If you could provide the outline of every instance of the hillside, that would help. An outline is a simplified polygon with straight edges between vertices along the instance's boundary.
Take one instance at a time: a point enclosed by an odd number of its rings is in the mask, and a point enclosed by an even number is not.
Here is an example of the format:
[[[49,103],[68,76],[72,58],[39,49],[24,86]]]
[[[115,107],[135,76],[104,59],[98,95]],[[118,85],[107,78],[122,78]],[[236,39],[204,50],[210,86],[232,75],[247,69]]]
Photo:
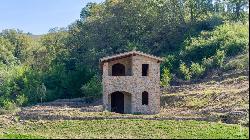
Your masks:
[[[171,116],[190,116],[195,115],[207,117],[212,120],[220,120],[226,123],[240,123],[240,119],[242,121],[248,126],[249,104],[249,78],[248,71],[244,71],[238,73],[224,74],[219,77],[214,77],[209,80],[204,80],[205,82],[194,84],[185,85],[177,86],[172,86],[168,89],[163,91],[163,95],[161,99],[161,102],[165,112]]]
[[[44,35],[30,35],[31,38],[35,40],[37,40],[43,36]]]
[[[249,66],[249,62],[246,56],[249,52],[249,34],[248,9],[243,9],[248,6],[248,1],[218,1],[214,4],[211,0],[201,1],[189,0],[191,1],[163,0],[156,1],[132,0],[127,1],[119,0],[106,0],[105,2],[96,4],[90,3],[83,7],[80,15],[80,19],[71,24],[67,27],[61,28],[56,27],[49,30],[48,33],[40,35],[33,35],[18,29],[7,29],[0,32],[0,109],[8,111],[12,110],[16,107],[22,107],[35,104],[42,102],[50,102],[58,99],[89,98],[90,101],[101,97],[102,84],[101,81],[102,72],[99,67],[99,60],[104,57],[135,50],[160,57],[164,60],[161,64],[160,70],[162,86],[174,85],[175,79],[186,82],[199,80],[209,76],[208,74],[215,70],[220,70],[224,73],[230,70],[246,70]],[[231,6],[232,9],[239,4],[244,11],[231,11],[227,8],[218,9],[218,3],[222,7]],[[194,9],[195,4],[198,8]]]
[[[189,84],[177,86],[172,86],[168,89],[164,89],[161,99],[161,104],[162,108],[160,113],[156,115],[122,114],[113,113],[104,111],[101,105],[101,100],[97,101],[91,104],[87,104],[84,99],[80,98],[76,99],[65,99],[57,100],[52,102],[39,104],[34,106],[24,107],[15,114],[11,115],[0,115],[0,134],[4,133],[3,137],[15,137],[32,138],[33,136],[34,130],[36,130],[34,137],[45,137],[49,138],[57,133],[53,132],[48,135],[44,133],[39,133],[52,128],[55,132],[59,131],[55,127],[59,127],[63,130],[58,133],[62,133],[63,138],[80,138],[84,137],[95,138],[102,138],[104,137],[98,134],[106,134],[104,138],[142,138],[147,132],[147,136],[154,138],[184,138],[184,133],[176,134],[180,131],[190,131],[188,136],[185,132],[186,138],[203,138],[207,137],[222,138],[243,138],[243,135],[232,135],[233,131],[229,129],[235,129],[236,125],[227,125],[224,123],[233,124],[239,124],[248,126],[249,122],[249,78],[248,71],[243,71],[224,74],[219,77],[214,76],[212,79],[202,82],[194,84]],[[123,135],[121,123],[129,126],[127,135]],[[80,129],[87,131],[89,133],[80,133],[68,125],[71,124]],[[120,135],[116,135],[115,133],[108,130],[114,127],[120,130]],[[138,130],[137,125],[142,125],[144,129],[139,132],[134,132]],[[194,130],[200,128],[201,125],[210,128],[206,130]],[[180,129],[179,131],[169,126],[170,124],[174,124]],[[92,129],[86,129],[81,126],[84,125],[92,126]],[[249,128],[244,128],[244,135],[249,133]],[[172,135],[168,135],[169,131],[176,131],[176,133]],[[217,127],[224,128],[215,134],[214,131],[218,131]],[[182,123],[186,125],[190,125],[190,127],[181,127]],[[191,131],[196,131],[198,135],[195,136]],[[107,126],[100,127],[94,126],[97,125],[105,125]],[[110,134],[101,130],[105,128]],[[210,136],[206,136],[207,133],[214,133]],[[170,129],[168,132],[164,129],[165,127]],[[149,131],[148,129],[156,131],[154,133]],[[70,133],[70,134],[65,135],[66,131]],[[16,129],[18,131],[12,131],[12,129]],[[150,120],[154,120],[156,122],[151,122]],[[112,127],[108,126],[112,123]],[[145,123],[148,124],[146,128]],[[159,133],[166,133],[163,135]],[[57,135],[56,137],[61,138]]]
[[[219,79],[215,77],[209,81],[186,85],[176,86],[172,86],[169,88],[164,90],[161,99],[161,113],[156,115],[124,115],[107,112],[103,112],[102,101],[97,101],[91,104],[87,104],[84,99],[79,98],[77,99],[63,99],[28,107],[23,107],[20,112],[16,113],[20,116],[20,119],[39,119],[52,120],[63,119],[67,120],[76,119],[83,120],[87,119],[123,118],[160,119],[192,120],[221,121],[225,123],[240,123],[240,119],[246,124],[249,106],[249,80],[248,71],[244,71],[236,73],[226,74],[219,77]]]
[[[64,28],[55,27],[42,35],[32,35],[32,33],[25,33],[19,29],[5,29],[0,32],[0,138],[113,138],[249,138],[249,49],[249,0],[243,0],[128,0],[106,0],[101,3],[89,3],[83,6],[80,13],[80,19],[76,19],[73,23]],[[146,61],[143,70],[151,72],[157,69],[156,73],[160,72],[159,78],[161,86],[161,110],[159,114],[153,115],[144,115],[140,113],[130,114],[121,114],[105,111],[101,101],[103,85],[102,78],[103,72],[100,67],[100,59],[104,57],[131,51],[138,51],[161,58],[160,68],[148,66]],[[142,104],[149,105],[149,110],[155,110],[150,104],[155,101],[151,99],[153,91],[149,94],[142,91]],[[145,82],[147,88],[153,89],[154,83]],[[133,84],[143,89],[141,85]],[[131,67],[124,72],[131,71]]]
[[[240,138],[247,138],[249,132],[249,128],[242,128],[242,134],[237,133],[239,126],[235,125],[228,125],[224,123],[239,124],[248,126],[249,122],[249,78],[248,71],[227,73],[219,77],[214,76],[211,80],[193,84],[188,84],[176,86],[172,86],[168,89],[164,89],[161,99],[161,104],[162,108],[160,113],[156,115],[124,114],[113,113],[104,111],[101,105],[101,101],[97,101],[91,104],[87,104],[84,99],[80,98],[76,99],[62,99],[51,102],[39,104],[34,106],[25,107],[11,115],[1,115],[0,128],[0,137],[19,138],[56,138],[119,138],[146,138],[146,136],[152,138]],[[110,131],[114,126],[118,130]],[[59,132],[56,128],[60,127],[62,131]],[[214,136],[206,135],[212,132]],[[56,132],[48,132],[51,129]],[[182,127],[183,123],[187,127]],[[130,128],[125,128],[128,124]],[[204,126],[209,129],[204,130]],[[174,132],[171,136],[169,132]],[[92,127],[91,130],[86,128]],[[185,134],[181,132],[185,130]],[[60,133],[61,137],[57,134]]]

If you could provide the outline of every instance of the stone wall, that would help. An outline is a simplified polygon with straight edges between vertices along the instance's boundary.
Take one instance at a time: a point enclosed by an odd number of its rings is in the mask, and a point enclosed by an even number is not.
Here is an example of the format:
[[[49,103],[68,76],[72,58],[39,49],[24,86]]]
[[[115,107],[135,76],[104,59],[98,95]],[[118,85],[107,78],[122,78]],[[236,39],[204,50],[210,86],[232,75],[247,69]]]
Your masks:
[[[132,64],[132,60],[131,57],[126,57],[128,58],[117,59],[119,60],[110,61],[108,64],[108,75],[111,76],[112,76],[112,66],[115,64],[119,63],[124,65],[125,67],[125,74],[129,76],[133,75],[132,74],[132,66],[131,68]]]
[[[125,59],[121,59],[109,62],[105,62],[103,65],[103,102],[104,106],[107,110],[111,110],[111,101],[109,97],[111,93],[118,91],[129,93],[125,95],[125,100],[127,100],[129,96],[126,95],[131,95],[131,109],[128,109],[128,102],[124,102],[125,113],[129,112],[133,113],[154,114],[158,113],[160,109],[160,64],[154,59],[142,56],[136,55]],[[132,76],[108,76],[112,68],[112,65],[117,63],[126,64],[127,67],[131,67],[132,70],[131,73]],[[142,105],[142,92],[147,91],[149,95],[148,100],[149,98],[148,105]],[[142,76],[142,64],[149,64],[148,76]],[[128,60],[131,60],[130,63],[128,63]]]

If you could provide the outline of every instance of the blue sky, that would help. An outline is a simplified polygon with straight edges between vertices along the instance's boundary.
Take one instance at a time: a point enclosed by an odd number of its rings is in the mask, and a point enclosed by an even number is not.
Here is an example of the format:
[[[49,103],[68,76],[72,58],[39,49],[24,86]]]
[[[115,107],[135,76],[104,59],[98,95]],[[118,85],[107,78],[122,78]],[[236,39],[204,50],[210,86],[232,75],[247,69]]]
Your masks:
[[[57,27],[66,27],[80,17],[80,12],[83,7],[89,2],[102,2],[105,0],[0,0],[0,32],[4,29],[19,29],[25,32],[30,32],[33,34],[38,35],[47,33],[50,28]]]

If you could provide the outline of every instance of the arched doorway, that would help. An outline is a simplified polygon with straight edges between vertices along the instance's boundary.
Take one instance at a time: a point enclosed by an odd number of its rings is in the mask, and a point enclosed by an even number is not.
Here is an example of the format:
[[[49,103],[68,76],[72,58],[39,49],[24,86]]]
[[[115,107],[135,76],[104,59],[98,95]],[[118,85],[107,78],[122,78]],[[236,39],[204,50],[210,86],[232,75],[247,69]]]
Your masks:
[[[114,64],[112,67],[112,76],[125,76],[125,66],[123,64],[117,63],[118,64]]]
[[[124,94],[121,92],[117,92],[119,91],[112,93],[111,96],[111,111],[113,112],[120,113],[124,113]]]

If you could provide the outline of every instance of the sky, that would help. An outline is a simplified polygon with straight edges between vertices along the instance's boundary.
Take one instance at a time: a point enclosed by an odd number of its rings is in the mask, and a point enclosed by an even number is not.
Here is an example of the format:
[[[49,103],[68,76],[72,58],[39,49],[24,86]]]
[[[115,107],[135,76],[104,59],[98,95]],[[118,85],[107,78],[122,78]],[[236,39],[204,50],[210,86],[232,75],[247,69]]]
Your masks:
[[[105,0],[0,0],[0,33],[4,29],[19,29],[25,32],[29,32],[35,35],[39,35],[47,33],[49,29],[56,27],[66,27],[72,23],[76,20],[80,18],[80,12],[83,7],[89,2],[95,2],[99,3]]]

